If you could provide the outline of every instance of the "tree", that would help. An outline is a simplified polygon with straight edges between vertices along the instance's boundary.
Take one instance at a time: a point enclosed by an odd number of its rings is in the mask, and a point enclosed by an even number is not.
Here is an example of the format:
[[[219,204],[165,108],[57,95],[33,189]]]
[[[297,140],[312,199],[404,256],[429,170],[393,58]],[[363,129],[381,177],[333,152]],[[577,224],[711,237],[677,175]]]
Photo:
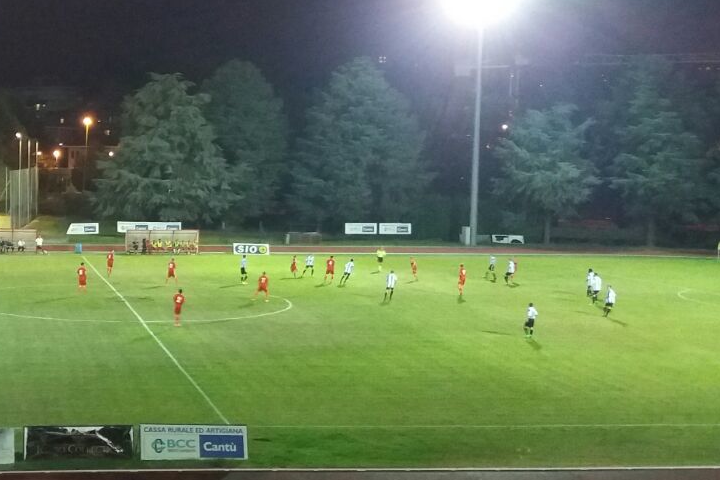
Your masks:
[[[672,103],[662,92],[662,83],[669,73],[669,64],[651,58],[634,66],[628,73],[632,94],[627,106],[627,122],[615,126],[620,153],[613,158],[611,186],[622,194],[627,213],[636,218],[643,218],[646,223],[646,243],[650,246],[655,244],[657,221],[676,217],[693,220],[701,189],[696,187],[700,182],[700,170],[702,166],[702,145],[697,136],[687,130]]]
[[[218,218],[237,197],[230,189],[226,164],[214,142],[215,135],[203,116],[201,108],[207,101],[206,95],[189,95],[192,83],[184,80],[180,74],[151,74],[151,81],[123,102],[122,135],[115,157],[99,165],[102,175],[97,181],[96,210],[103,217],[155,220],[177,220],[209,223]]]
[[[319,95],[318,102],[307,112],[307,125],[303,136],[298,142],[297,164],[293,170],[294,191],[292,201],[301,216],[319,228],[332,220],[335,227],[342,221],[398,221],[410,214],[430,177],[420,159],[424,137],[406,99],[390,86],[371,60],[359,57],[334,72],[329,84]]]
[[[213,76],[202,84],[202,90],[212,98],[204,107],[205,115],[217,135],[217,141],[232,171],[231,182],[234,191],[244,196],[242,202],[230,210],[232,216],[239,220],[251,216],[259,216],[273,211],[274,202],[281,178],[285,171],[287,147],[287,120],[283,112],[283,102],[276,97],[272,87],[266,80],[259,69],[250,63],[232,60],[216,70]]]
[[[11,97],[4,92],[0,91],[0,161],[6,165],[15,167],[18,165],[17,144],[15,133],[19,131],[25,132],[16,114],[16,109]]]
[[[544,222],[544,242],[549,244],[552,219],[556,217],[574,214],[578,205],[586,201],[599,181],[593,174],[592,164],[582,155],[585,144],[585,133],[592,121],[586,120],[578,125],[573,123],[573,117],[578,108],[570,104],[559,104],[543,111],[529,110],[515,123],[508,138],[501,139],[495,153],[502,163],[502,177],[495,179],[495,193],[507,200],[520,202],[526,211],[540,213]]]

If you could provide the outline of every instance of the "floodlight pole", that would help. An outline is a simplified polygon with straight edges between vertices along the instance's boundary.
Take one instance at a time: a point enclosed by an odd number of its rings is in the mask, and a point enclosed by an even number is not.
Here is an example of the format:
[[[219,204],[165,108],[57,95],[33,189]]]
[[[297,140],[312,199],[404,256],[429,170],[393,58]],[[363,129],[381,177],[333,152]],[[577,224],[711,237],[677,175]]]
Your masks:
[[[13,217],[11,217],[11,221],[15,226],[15,228],[19,228],[21,201],[22,196],[21,191],[21,181],[22,159],[22,151],[23,143],[22,136],[18,137],[18,159],[17,182],[17,202],[16,215]]]
[[[474,128],[472,160],[471,181],[470,216],[469,222],[470,230],[470,240],[469,244],[473,246],[477,245],[478,209],[479,169],[480,143],[481,99],[482,101],[482,70],[484,29],[478,26],[477,33],[477,67],[475,91],[475,105]]]

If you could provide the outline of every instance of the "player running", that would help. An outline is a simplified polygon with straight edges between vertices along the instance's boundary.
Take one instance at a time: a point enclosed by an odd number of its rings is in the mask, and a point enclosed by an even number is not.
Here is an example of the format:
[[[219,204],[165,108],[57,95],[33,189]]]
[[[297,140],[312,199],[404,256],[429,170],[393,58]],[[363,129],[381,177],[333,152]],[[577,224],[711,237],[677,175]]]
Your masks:
[[[392,299],[395,287],[397,283],[398,278],[392,269],[386,279],[386,290],[384,296],[383,303],[390,302]]]
[[[417,283],[418,279],[417,273],[418,269],[417,263],[414,257],[411,257],[410,260],[411,271],[415,281],[416,281]]]
[[[178,281],[176,271],[176,264],[174,258],[171,258],[171,260],[168,264],[168,267],[166,279],[166,285],[171,277],[172,277],[177,285]]]
[[[326,270],[324,278],[324,283],[326,283],[328,275],[332,276],[331,277],[330,282],[331,284],[334,279],[334,273],[335,261],[334,256],[331,255],[326,261]]]
[[[248,276],[247,269],[247,264],[248,260],[246,255],[243,255],[241,259],[240,265],[241,277],[241,284],[246,285],[247,283]]]
[[[174,327],[180,327],[180,319],[181,315],[182,307],[185,301],[185,297],[182,289],[178,289],[178,293],[173,296],[174,312]]]
[[[85,266],[84,267],[84,262],[81,262],[79,268],[77,269],[78,281],[78,289],[81,291],[86,292],[87,282],[87,270]]]
[[[310,254],[306,256],[305,263],[305,267],[301,275],[301,279],[309,268],[311,272],[311,276],[314,276],[314,255]]]
[[[387,254],[384,248],[385,247],[381,247],[377,249],[376,253],[378,265],[378,272],[382,271],[382,266],[384,259],[384,258]]]
[[[592,304],[595,304],[599,293],[602,289],[602,280],[599,274],[600,273],[595,272],[593,279],[592,292]]]
[[[534,331],[534,324],[536,319],[538,315],[538,311],[535,308],[533,303],[529,303],[527,310],[527,319],[524,325],[525,338],[532,338]]]
[[[347,281],[352,273],[354,269],[354,261],[351,257],[350,261],[345,264],[344,271],[339,283],[339,287],[346,285]]]
[[[35,240],[36,246],[35,253],[38,254],[38,253],[47,254],[47,251],[43,248],[44,241],[43,237],[39,234],[38,233]]]
[[[586,278],[586,296],[589,297],[592,295],[593,287],[593,283],[595,274],[592,268],[591,267],[588,271]]]
[[[265,296],[265,302],[269,302],[269,293],[268,289],[269,279],[264,271],[260,277],[259,276],[258,282],[258,286],[256,291],[252,299],[255,300],[260,292],[264,292]]]
[[[608,317],[609,314],[614,306],[616,299],[616,293],[610,284],[608,287],[607,294],[605,300],[605,305],[603,310],[604,312],[604,317]]]
[[[506,285],[509,285],[509,280],[512,280],[513,285],[514,283],[514,276],[516,272],[516,267],[517,269],[516,263],[512,257],[510,260],[509,258],[507,269],[504,278]]]
[[[492,282],[496,282],[496,278],[497,278],[495,270],[496,268],[496,263],[497,261],[495,256],[490,256],[489,260],[489,264],[484,276],[485,279],[488,279],[489,276],[492,275]]]
[[[108,277],[112,276],[111,275],[114,263],[114,250],[111,250],[107,255],[106,259],[107,273]]]
[[[294,278],[297,278],[297,273],[298,269],[297,264],[297,259],[295,255],[293,255],[290,268],[291,273],[292,273]]]
[[[458,281],[458,285],[459,297],[462,298],[464,290],[464,288],[466,280],[466,270],[464,266],[464,264],[460,264]]]

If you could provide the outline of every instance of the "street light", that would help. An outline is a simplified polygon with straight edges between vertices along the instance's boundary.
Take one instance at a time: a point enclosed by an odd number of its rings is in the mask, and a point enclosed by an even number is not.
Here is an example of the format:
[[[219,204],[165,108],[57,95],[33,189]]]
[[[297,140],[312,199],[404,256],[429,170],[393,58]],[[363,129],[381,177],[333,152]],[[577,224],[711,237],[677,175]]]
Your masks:
[[[88,160],[88,149],[89,129],[95,121],[89,116],[85,116],[82,120],[82,122],[85,127],[85,152],[83,164],[82,179],[82,191],[85,192],[86,180],[86,168]]]
[[[20,175],[22,164],[22,153],[23,137],[22,133],[18,132],[14,135],[18,141],[18,160],[17,183],[17,211],[15,215],[11,215],[11,220],[16,227],[20,227],[19,222],[21,199],[22,198],[21,191],[21,186]]]
[[[52,154],[55,159],[56,165],[55,163],[56,169],[59,165],[59,163],[58,163],[61,156],[61,152],[59,149],[55,149]]]
[[[477,69],[476,80],[474,126],[471,183],[470,216],[470,245],[476,245],[478,208],[479,171],[480,137],[481,104],[482,94],[482,74],[483,46],[484,29],[488,26],[501,20],[510,14],[517,8],[519,0],[441,0],[448,17],[461,25],[474,28],[477,32],[477,56],[476,65]]]

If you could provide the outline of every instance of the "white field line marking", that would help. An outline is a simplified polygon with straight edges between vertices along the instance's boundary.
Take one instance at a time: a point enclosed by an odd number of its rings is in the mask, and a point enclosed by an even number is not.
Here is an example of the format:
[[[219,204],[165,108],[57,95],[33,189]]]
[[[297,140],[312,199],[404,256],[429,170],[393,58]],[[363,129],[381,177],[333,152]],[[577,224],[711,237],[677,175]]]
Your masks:
[[[684,295],[685,294],[690,292],[691,290],[690,288],[686,288],[677,292],[677,296],[683,300],[698,303],[703,303],[693,299],[689,298]]]
[[[230,425],[229,421],[225,416],[212,401],[209,397],[178,361],[159,338],[155,334],[150,328],[145,321],[117,289],[103,276],[97,270],[88,260],[84,255],[83,260],[88,264],[98,277],[102,279],[108,286],[121,300],[134,315],[149,334],[182,373],[212,408],[218,416],[225,424]]]
[[[306,429],[568,429],[573,428],[580,429],[585,428],[589,429],[616,428],[716,428],[720,427],[720,423],[663,423],[645,424],[639,423],[635,424],[629,423],[627,424],[535,424],[501,425],[496,424],[480,425],[445,424],[431,425],[433,424],[417,425],[256,425],[250,424],[248,425],[255,428]]]
[[[186,319],[183,320],[184,323],[210,323],[256,318],[279,314],[287,311],[293,308],[293,305],[291,301],[283,297],[279,297],[271,295],[270,297],[279,298],[287,304],[283,309],[275,311],[257,314],[247,315],[243,316],[214,319],[202,319],[198,320]],[[171,323],[171,321],[157,320],[152,321],[146,321],[146,323]]]
[[[100,320],[90,319],[86,320],[80,319],[71,319],[51,317],[16,314],[0,312],[0,316],[3,316],[17,318],[23,318],[30,319],[45,320],[61,322],[84,323],[127,323],[119,320]]]
[[[129,323],[121,320],[72,319],[42,316],[38,316],[0,312],[0,316],[16,318],[21,318],[61,322],[76,323]],[[263,317],[282,313],[291,309],[293,305],[291,301],[282,297],[275,297],[283,300],[287,304],[283,309],[275,311],[258,314],[235,317],[212,319],[190,320],[183,320],[184,323],[213,323],[237,320]],[[150,321],[146,320],[145,323],[149,324],[172,323],[172,320],[158,320]]]

